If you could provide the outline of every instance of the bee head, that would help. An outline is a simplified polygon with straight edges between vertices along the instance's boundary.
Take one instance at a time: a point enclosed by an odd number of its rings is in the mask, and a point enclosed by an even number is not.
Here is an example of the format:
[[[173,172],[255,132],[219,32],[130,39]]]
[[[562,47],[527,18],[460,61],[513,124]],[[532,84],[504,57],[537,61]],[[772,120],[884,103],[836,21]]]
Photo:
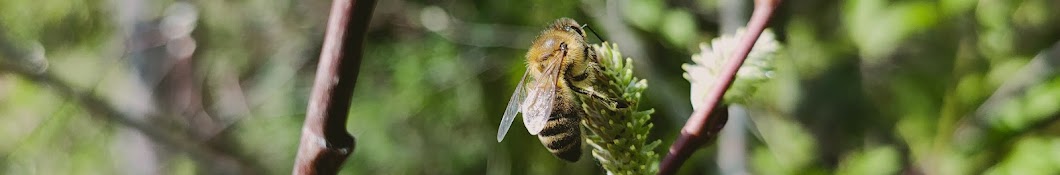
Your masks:
[[[583,38],[587,35],[586,34],[582,29],[582,26],[572,19],[568,18],[560,18],[553,23],[551,27],[552,29],[566,32],[574,34]]]

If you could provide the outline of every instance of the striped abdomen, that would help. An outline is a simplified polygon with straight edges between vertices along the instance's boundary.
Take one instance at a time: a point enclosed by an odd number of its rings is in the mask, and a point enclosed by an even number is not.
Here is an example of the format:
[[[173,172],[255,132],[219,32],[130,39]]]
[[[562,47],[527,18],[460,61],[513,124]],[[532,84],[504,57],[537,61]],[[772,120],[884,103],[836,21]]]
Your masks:
[[[554,155],[566,161],[575,162],[579,160],[581,155],[581,136],[580,129],[581,111],[574,108],[566,109],[554,109],[553,114],[550,118],[541,132],[537,135],[544,146]],[[556,107],[562,107],[571,105],[557,105]]]

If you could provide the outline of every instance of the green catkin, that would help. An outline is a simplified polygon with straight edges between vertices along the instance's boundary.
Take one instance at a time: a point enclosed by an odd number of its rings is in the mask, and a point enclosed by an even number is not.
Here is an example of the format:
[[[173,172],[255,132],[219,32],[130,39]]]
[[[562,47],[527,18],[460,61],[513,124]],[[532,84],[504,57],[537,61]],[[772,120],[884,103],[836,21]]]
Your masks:
[[[601,59],[599,65],[603,68],[599,75],[600,85],[605,85],[599,91],[610,97],[619,97],[630,105],[626,108],[617,109],[613,106],[602,101],[585,96],[578,96],[583,103],[582,110],[588,113],[587,118],[582,124],[587,129],[585,141],[592,149],[592,155],[609,174],[624,175],[657,174],[658,168],[659,155],[653,150],[660,144],[660,140],[648,141],[647,137],[650,130],[654,125],[649,122],[654,109],[637,110],[642,97],[642,93],[647,87],[646,80],[634,77],[632,59],[622,57],[615,44],[605,42],[599,45],[593,45]]]

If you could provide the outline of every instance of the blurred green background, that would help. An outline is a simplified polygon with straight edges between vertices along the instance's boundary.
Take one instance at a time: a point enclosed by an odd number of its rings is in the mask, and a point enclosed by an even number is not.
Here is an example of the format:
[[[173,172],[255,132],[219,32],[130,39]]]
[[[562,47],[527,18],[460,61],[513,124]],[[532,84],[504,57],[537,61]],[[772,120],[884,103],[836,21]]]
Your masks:
[[[1060,1],[1050,0],[791,0],[783,2],[770,26],[783,47],[774,60],[775,74],[746,104],[736,105],[723,135],[717,143],[699,150],[682,168],[681,174],[1060,174],[1060,11]],[[245,0],[227,1],[58,0],[0,0],[0,100],[0,174],[290,174],[330,1]],[[644,107],[655,108],[653,138],[664,141],[657,151],[663,155],[691,112],[688,84],[680,67],[699,51],[698,45],[740,27],[750,14],[751,1],[734,0],[429,1],[385,0],[377,3],[367,35],[365,56],[351,107],[348,129],[357,139],[357,147],[342,169],[347,174],[599,174],[604,172],[587,154],[578,163],[566,163],[548,153],[517,121],[502,144],[494,140],[502,111],[523,71],[525,49],[543,27],[559,17],[570,17],[590,26],[606,40],[617,43],[625,55],[635,58],[638,76],[650,82]]]

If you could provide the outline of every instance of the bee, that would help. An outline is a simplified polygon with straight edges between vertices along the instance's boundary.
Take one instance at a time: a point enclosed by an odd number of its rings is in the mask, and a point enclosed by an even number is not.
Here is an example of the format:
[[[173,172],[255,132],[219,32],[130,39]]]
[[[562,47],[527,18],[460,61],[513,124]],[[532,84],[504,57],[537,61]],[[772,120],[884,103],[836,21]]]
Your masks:
[[[599,64],[597,51],[587,43],[583,27],[570,18],[561,18],[552,23],[535,39],[526,56],[527,69],[516,88],[505,110],[497,135],[498,142],[502,141],[517,113],[523,113],[523,123],[531,135],[536,135],[544,146],[555,156],[570,162],[577,162],[581,156],[581,133],[580,123],[586,114],[581,108],[581,103],[575,95],[591,96],[591,99],[602,100],[615,107],[622,108],[627,106],[624,102],[610,98],[595,90],[594,86],[603,69]]]

